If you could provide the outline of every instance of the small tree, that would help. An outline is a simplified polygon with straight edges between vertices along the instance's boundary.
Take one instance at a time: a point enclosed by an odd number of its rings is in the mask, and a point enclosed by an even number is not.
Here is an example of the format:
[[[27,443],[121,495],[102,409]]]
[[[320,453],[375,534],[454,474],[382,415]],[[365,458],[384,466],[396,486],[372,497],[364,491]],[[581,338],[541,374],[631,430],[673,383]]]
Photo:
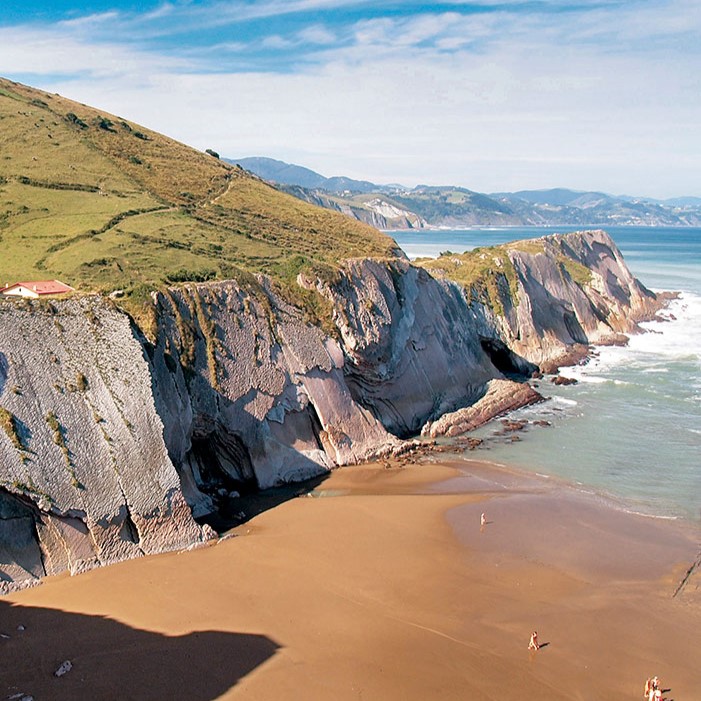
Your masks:
[[[209,148],[204,152],[218,159],[220,158],[220,156],[217,152]]]

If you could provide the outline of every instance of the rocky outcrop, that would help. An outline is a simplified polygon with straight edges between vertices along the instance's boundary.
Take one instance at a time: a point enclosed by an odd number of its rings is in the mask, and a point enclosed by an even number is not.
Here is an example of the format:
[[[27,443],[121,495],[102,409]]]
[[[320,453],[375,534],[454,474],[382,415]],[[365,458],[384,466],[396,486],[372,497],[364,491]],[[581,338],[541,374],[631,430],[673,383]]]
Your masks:
[[[664,303],[638,282],[630,272],[613,240],[604,231],[590,231],[564,235],[559,234],[508,245],[503,249],[513,270],[516,287],[508,281],[505,273],[496,273],[501,277],[499,314],[490,306],[472,304],[483,325],[483,335],[515,356],[517,366],[524,359],[545,371],[552,371],[559,366],[575,362],[586,355],[589,344],[620,343],[625,334],[639,331],[638,322],[653,317]]]
[[[211,496],[196,507],[196,514],[211,508],[211,498],[219,489],[244,491],[312,477],[340,464],[354,464],[397,448],[401,445],[368,410],[354,402],[344,378],[345,356],[337,341],[303,320],[303,314],[273,293],[262,278],[248,290],[233,282],[186,286],[157,295],[157,306],[161,321],[157,343],[150,353],[157,404],[165,429],[165,440],[174,462],[180,466],[189,499],[193,502],[197,488]]]
[[[379,196],[363,202],[362,206],[349,204],[347,205],[341,204],[338,211],[383,230],[400,229],[413,229],[424,228],[428,225],[423,218],[413,212],[398,206]]]
[[[418,433],[425,422],[471,402],[489,380],[501,374],[486,355],[470,321],[471,311],[462,290],[453,283],[438,280],[401,260],[384,263],[365,259],[346,263],[343,279],[334,286],[319,287],[334,305],[334,321],[339,330],[346,362],[345,378],[354,399],[371,411],[391,433],[404,437]]]
[[[508,252],[517,285],[499,284],[502,314],[453,281],[437,279],[403,259],[347,261],[335,281],[301,277],[298,283],[325,298],[332,334],[308,322],[305,312],[288,303],[265,278],[187,285],[159,292],[154,298],[159,321],[156,339],[148,342],[123,312],[99,297],[84,297],[52,302],[0,301],[0,579],[4,588],[21,586],[65,569],[75,572],[129,557],[201,543],[214,534],[204,523],[235,495],[320,475],[332,468],[406,450],[405,440],[424,431],[429,435],[452,434],[516,406],[529,393],[524,384],[503,383],[504,375],[523,379],[539,367],[573,349],[634,329],[634,320],[651,315],[659,302],[630,276],[611,240],[599,231],[546,239],[534,246],[516,247]]]
[[[436,422],[428,422],[422,430],[422,434],[434,438],[441,436],[447,436],[451,437],[463,434],[473,430],[498,417],[515,410],[544,400],[543,396],[526,384],[503,379],[494,379],[487,384],[484,394],[470,406],[443,415]]]

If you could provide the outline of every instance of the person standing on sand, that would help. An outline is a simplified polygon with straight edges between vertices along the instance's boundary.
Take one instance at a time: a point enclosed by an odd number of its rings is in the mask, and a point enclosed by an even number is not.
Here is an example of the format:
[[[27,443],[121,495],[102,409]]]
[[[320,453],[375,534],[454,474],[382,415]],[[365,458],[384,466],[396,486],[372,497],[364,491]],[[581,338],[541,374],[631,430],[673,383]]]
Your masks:
[[[485,513],[482,513],[480,519],[480,524],[481,526],[485,526],[487,522]]]
[[[528,649],[531,650],[538,650],[539,646],[537,638],[537,631],[533,631],[533,632],[530,637],[530,640],[528,645]]]
[[[644,697],[647,701],[648,700],[650,696],[650,692],[652,688],[652,678],[648,678],[646,681],[644,689]]]

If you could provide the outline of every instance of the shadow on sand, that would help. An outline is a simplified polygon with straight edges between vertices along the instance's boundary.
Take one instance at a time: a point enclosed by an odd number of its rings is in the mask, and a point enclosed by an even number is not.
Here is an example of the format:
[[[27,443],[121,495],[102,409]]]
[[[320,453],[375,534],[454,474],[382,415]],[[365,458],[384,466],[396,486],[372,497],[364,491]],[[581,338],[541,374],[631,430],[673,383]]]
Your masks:
[[[65,701],[78,699],[148,701],[160,699],[198,701],[211,701],[219,697],[249,673],[274,655],[279,647],[273,640],[261,635],[206,631],[171,637],[158,633],[137,629],[108,618],[16,605],[0,600],[0,699],[22,692],[39,700]],[[72,669],[60,678],[53,674],[65,660],[72,662]]]
[[[219,501],[218,512],[197,520],[201,523],[205,523],[221,534],[248,521],[263,512],[273,508],[289,500],[308,494],[323,483],[330,475],[323,474],[305,481],[287,484],[277,487],[256,491],[234,498],[226,498]]]

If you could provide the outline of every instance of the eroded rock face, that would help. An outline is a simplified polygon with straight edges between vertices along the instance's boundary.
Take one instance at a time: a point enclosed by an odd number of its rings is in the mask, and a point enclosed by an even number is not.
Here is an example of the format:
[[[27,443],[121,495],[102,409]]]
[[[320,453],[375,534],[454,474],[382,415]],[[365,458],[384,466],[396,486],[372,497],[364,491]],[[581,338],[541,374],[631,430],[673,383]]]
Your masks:
[[[623,334],[637,331],[637,322],[652,317],[662,305],[655,295],[640,284],[629,271],[612,239],[603,230],[548,236],[527,244],[527,249],[542,243],[542,251],[534,252],[516,248],[509,251],[509,257],[516,271],[518,286],[517,298],[509,300],[504,317],[494,321],[498,334],[511,350],[543,368],[551,368],[568,362],[569,356],[580,357],[585,354],[588,344],[614,342]]]
[[[180,481],[163,442],[162,424],[154,403],[149,365],[127,317],[96,297],[69,301],[37,303],[0,300],[0,356],[4,380],[0,398],[11,428],[0,431],[0,526],[3,530],[5,554],[0,563],[0,581],[12,583],[67,569],[74,572],[138,555],[185,547],[208,538],[209,532],[195,523],[180,488]]]
[[[468,297],[460,285],[438,280],[402,259],[348,261],[337,281],[299,280],[328,299],[338,335],[330,336],[306,322],[304,313],[282,300],[264,278],[182,286],[155,295],[159,326],[155,343],[147,342],[124,314],[97,296],[36,303],[0,299],[0,553],[0,588],[16,587],[66,569],[75,572],[122,559],[200,543],[214,533],[197,523],[216,511],[227,496],[316,476],[336,466],[352,464],[405,450],[405,437],[456,433],[533,397],[522,383],[503,384],[504,375],[523,378],[548,363],[634,328],[634,321],[651,315],[660,303],[631,277],[610,239],[602,231],[547,238],[540,253],[517,250],[510,254],[519,282],[516,296],[505,290],[502,316]],[[571,276],[588,265],[592,273],[577,281]],[[568,256],[582,267],[568,268],[563,262]]]
[[[394,434],[405,437],[418,433],[425,422],[470,402],[490,379],[501,375],[484,352],[472,322],[472,313],[460,288],[451,283],[437,281],[424,271],[411,266],[405,260],[385,264],[365,259],[347,263],[343,280],[338,284],[323,290],[334,304],[334,320],[339,329],[347,362],[345,369],[347,383],[356,401],[365,406]]]
[[[180,466],[188,489],[201,488],[211,476],[203,474],[204,463],[215,464],[224,487],[244,491],[249,487],[264,488],[285,482],[302,480],[322,473],[339,464],[353,464],[399,447],[400,443],[368,411],[354,402],[344,378],[344,355],[337,342],[303,321],[302,313],[273,294],[262,281],[249,291],[232,282],[187,286],[158,295],[157,304],[162,323],[152,361],[157,406],[165,426],[166,443],[174,462]],[[203,460],[200,449],[207,442],[218,444],[216,460]],[[213,508],[202,496],[200,509]],[[188,500],[193,501],[193,491],[188,491]]]

